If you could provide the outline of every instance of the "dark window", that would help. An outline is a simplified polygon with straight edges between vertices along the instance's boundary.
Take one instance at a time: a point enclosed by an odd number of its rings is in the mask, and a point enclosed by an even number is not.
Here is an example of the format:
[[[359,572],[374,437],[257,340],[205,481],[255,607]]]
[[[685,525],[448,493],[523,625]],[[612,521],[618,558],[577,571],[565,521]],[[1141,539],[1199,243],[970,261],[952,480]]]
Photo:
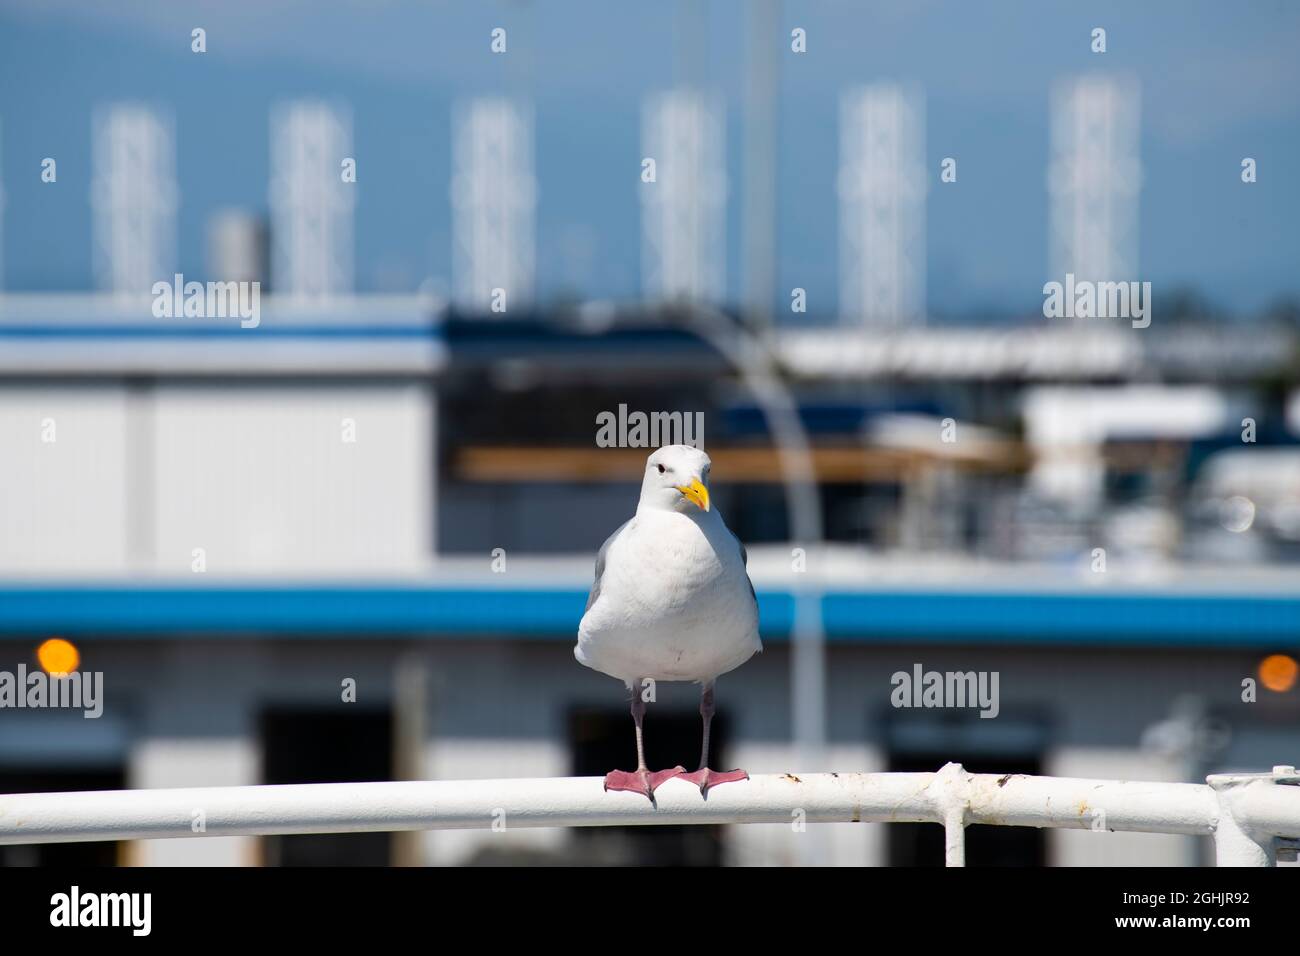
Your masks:
[[[263,781],[268,784],[295,784],[382,781],[392,779],[392,732],[390,712],[369,710],[325,711],[274,709],[264,712],[260,725],[263,750]],[[347,833],[275,836],[262,839],[265,865],[289,866],[389,865],[391,858],[391,835],[387,833]]]
[[[6,768],[0,771],[0,793],[35,793],[124,789],[125,785],[124,771],[112,769],[79,770]],[[119,863],[122,843],[106,842],[33,844],[0,846],[0,866],[113,866]]]
[[[971,866],[1044,866],[1046,859],[1045,833],[1041,828],[975,825],[966,827],[966,865]],[[1041,764],[1036,758],[1000,756],[957,752],[942,754],[907,753],[891,755],[888,769],[892,772],[934,772],[950,761],[959,763],[970,773],[1024,774],[1041,775]],[[888,824],[888,860],[890,866],[945,866],[944,829],[940,824]]]

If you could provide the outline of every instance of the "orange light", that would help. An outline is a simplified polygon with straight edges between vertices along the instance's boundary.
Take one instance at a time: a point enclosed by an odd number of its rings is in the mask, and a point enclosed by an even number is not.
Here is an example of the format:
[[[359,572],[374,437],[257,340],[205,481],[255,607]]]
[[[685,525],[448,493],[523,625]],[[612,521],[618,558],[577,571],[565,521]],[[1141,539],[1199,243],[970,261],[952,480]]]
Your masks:
[[[42,643],[37,651],[37,657],[41,666],[45,671],[53,676],[64,676],[76,670],[79,663],[79,653],[76,647],[70,642],[61,638],[51,638]]]
[[[1260,682],[1269,690],[1280,693],[1289,691],[1294,687],[1300,674],[1300,666],[1295,659],[1287,655],[1275,654],[1267,657],[1261,661],[1258,670]]]

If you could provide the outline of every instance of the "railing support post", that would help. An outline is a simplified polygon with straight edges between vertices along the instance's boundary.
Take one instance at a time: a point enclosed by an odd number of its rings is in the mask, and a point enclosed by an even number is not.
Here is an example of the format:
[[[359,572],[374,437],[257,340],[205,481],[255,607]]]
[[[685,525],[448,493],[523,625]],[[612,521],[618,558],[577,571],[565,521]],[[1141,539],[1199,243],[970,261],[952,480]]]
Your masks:
[[[960,764],[949,762],[936,774],[936,782],[940,788],[939,804],[942,810],[945,833],[945,865],[949,867],[965,867],[965,830],[966,814],[969,807],[968,776]]]
[[[1276,866],[1279,847],[1278,837],[1259,829],[1259,814],[1247,806],[1271,795],[1269,791],[1278,786],[1297,786],[1300,782],[1295,766],[1276,766],[1271,773],[1219,774],[1208,776],[1207,782],[1216,794],[1220,811],[1214,834],[1217,866]]]

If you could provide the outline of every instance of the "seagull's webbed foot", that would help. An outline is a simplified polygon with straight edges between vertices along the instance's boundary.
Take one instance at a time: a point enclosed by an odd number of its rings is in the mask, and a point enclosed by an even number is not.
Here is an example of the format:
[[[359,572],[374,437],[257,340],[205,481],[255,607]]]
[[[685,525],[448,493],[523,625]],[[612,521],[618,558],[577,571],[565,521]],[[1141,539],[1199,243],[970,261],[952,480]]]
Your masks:
[[[718,771],[705,767],[691,773],[682,774],[681,779],[696,784],[700,789],[702,796],[707,799],[708,790],[712,787],[731,782],[735,782],[749,779],[749,775],[744,770]]]
[[[682,765],[670,769],[655,771],[644,769],[629,772],[617,770],[612,771],[607,774],[604,781],[604,790],[627,791],[639,793],[645,796],[654,804],[654,791],[665,782],[684,773]]]

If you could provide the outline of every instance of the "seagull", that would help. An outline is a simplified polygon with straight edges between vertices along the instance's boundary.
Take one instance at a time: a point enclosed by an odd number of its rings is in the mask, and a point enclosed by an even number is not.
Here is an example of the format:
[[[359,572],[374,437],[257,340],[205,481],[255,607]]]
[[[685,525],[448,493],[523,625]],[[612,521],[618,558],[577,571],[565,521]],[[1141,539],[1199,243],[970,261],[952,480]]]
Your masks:
[[[710,725],[714,712],[715,679],[739,666],[762,649],[755,592],[747,575],[747,551],[710,503],[709,480],[711,461],[702,450],[686,445],[668,445],[648,457],[637,512],[605,541],[597,555],[594,581],[578,633],[575,657],[581,664],[624,682],[630,692],[638,762],[636,771],[611,771],[604,780],[604,790],[640,792],[654,803],[654,791],[664,782],[678,776],[697,785],[706,800],[710,787],[749,778],[745,770],[717,771],[708,767]],[[700,711],[704,725],[699,769],[687,774],[682,766],[650,772],[645,761],[642,725],[647,699],[652,700],[655,681],[690,681],[701,685]]]

